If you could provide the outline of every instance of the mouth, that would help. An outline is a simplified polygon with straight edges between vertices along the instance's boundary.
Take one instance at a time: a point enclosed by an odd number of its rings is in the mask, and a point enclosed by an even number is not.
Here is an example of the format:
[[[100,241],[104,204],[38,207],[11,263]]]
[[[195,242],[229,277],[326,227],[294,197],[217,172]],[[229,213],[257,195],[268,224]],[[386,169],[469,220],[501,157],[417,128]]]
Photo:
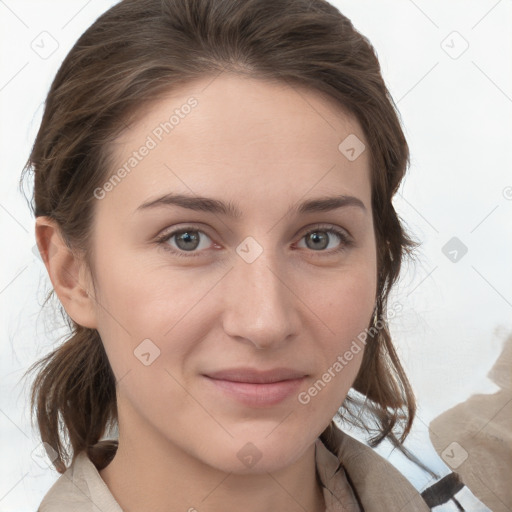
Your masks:
[[[276,405],[293,395],[304,382],[307,376],[304,372],[286,368],[263,371],[247,368],[237,368],[217,372],[213,372],[203,376],[208,384],[217,392],[249,407],[267,407]]]
[[[263,384],[279,382],[289,380],[299,379],[306,376],[305,372],[289,368],[282,367],[269,370],[260,370],[247,367],[238,367],[240,368],[235,368],[206,373],[205,376],[215,379],[235,382],[259,384]]]

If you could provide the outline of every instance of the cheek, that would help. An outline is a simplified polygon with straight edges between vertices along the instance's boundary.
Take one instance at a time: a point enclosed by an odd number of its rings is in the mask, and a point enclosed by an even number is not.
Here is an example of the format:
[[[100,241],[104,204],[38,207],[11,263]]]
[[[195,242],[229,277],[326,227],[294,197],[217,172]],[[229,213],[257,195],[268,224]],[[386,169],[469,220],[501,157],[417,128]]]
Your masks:
[[[197,349],[197,342],[207,335],[212,326],[213,304],[208,302],[209,292],[220,278],[213,273],[197,277],[183,270],[173,272],[156,265],[119,255],[114,266],[104,262],[99,273],[100,293],[98,297],[98,329],[115,376],[118,380],[129,373],[131,380],[153,386],[162,379],[169,381],[170,375],[166,371],[179,374],[190,353]],[[209,303],[211,311],[206,310]]]
[[[327,409],[334,414],[343,401],[358,373],[364,352],[367,333],[374,309],[376,296],[375,297],[376,275],[373,269],[361,266],[358,270],[353,268],[331,280],[330,284],[316,288],[317,292],[309,291],[308,302],[313,305],[315,315],[322,321],[317,332],[315,347],[316,357],[319,362],[316,379],[299,399],[300,403],[306,404],[318,411]]]
[[[157,272],[150,272],[139,264],[124,262],[110,272],[104,272],[100,278],[101,288],[98,329],[110,364],[118,384],[119,411],[137,410],[136,416],[150,416],[155,422],[164,415],[162,406],[180,410],[190,408],[190,398],[183,389],[180,367],[191,349],[190,337],[199,338],[199,334],[187,322],[191,307],[211,286],[208,281],[194,288],[187,285],[187,278],[178,272],[172,282],[163,282]],[[131,265],[131,272],[124,272]]]
[[[348,268],[326,278],[317,287],[311,287],[306,293],[308,303],[312,305],[312,312],[323,322],[326,335],[327,344],[333,348],[343,348],[343,344],[350,344],[350,339],[368,326],[375,306],[376,296],[376,269],[371,265],[361,265]]]

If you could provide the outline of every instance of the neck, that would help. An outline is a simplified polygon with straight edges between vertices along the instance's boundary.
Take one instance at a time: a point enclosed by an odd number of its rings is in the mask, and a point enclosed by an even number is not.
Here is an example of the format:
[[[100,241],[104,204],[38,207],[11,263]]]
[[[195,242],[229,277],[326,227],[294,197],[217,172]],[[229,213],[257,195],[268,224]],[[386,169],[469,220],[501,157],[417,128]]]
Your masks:
[[[120,428],[119,446],[113,461],[99,473],[124,512],[147,510],[154,512],[224,512],[228,510],[243,510],[247,512],[267,512],[271,510],[280,510],[284,512],[325,512],[325,505],[322,488],[317,480],[315,468],[315,443],[292,465],[274,472],[244,474],[226,473],[203,463],[169,442],[165,454],[145,437],[143,443],[137,443],[136,439],[122,439]]]

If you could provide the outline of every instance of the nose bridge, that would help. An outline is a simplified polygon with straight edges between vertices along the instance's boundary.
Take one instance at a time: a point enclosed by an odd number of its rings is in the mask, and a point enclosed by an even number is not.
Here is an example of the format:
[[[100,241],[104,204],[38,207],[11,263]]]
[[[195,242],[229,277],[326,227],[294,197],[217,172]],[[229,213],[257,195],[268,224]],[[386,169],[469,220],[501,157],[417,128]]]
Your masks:
[[[290,335],[296,333],[296,314],[293,295],[286,285],[286,272],[276,251],[265,249],[258,244],[259,249],[254,240],[245,240],[238,246],[233,269],[229,274],[230,285],[228,293],[225,298],[224,323],[224,329],[230,336],[247,339],[260,348],[264,348],[282,342]]]

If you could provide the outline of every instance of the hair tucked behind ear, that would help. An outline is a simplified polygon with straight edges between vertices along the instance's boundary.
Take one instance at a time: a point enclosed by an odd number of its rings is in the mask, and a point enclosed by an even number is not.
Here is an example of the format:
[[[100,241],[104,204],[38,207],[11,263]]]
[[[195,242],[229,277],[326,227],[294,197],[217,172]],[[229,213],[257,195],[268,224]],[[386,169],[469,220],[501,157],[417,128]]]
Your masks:
[[[110,156],[111,142],[150,102],[194,80],[229,73],[305,87],[331,98],[341,108],[358,120],[364,132],[371,165],[372,208],[378,257],[377,318],[385,320],[387,296],[399,273],[402,260],[413,247],[391,203],[408,166],[409,152],[395,106],[381,75],[379,63],[371,45],[335,7],[324,0],[123,0],[99,17],[74,45],[59,69],[48,94],[42,122],[24,172],[34,170],[34,215],[52,217],[71,246],[81,252],[92,271],[94,259],[90,243],[96,200],[94,192],[114,171]],[[40,371],[33,385],[33,395],[41,437],[58,453],[54,465],[61,471],[66,454],[59,420],[67,433],[74,455],[83,450],[108,462],[116,443],[94,446],[117,416],[114,378],[97,332],[74,325],[71,338],[36,365]],[[361,394],[367,416],[354,412],[355,398],[349,396],[341,408],[342,417],[374,432],[373,443],[387,436],[393,439],[395,426],[402,429],[401,441],[409,432],[415,413],[415,398],[395,351],[386,325],[368,338],[363,361],[353,388]]]

